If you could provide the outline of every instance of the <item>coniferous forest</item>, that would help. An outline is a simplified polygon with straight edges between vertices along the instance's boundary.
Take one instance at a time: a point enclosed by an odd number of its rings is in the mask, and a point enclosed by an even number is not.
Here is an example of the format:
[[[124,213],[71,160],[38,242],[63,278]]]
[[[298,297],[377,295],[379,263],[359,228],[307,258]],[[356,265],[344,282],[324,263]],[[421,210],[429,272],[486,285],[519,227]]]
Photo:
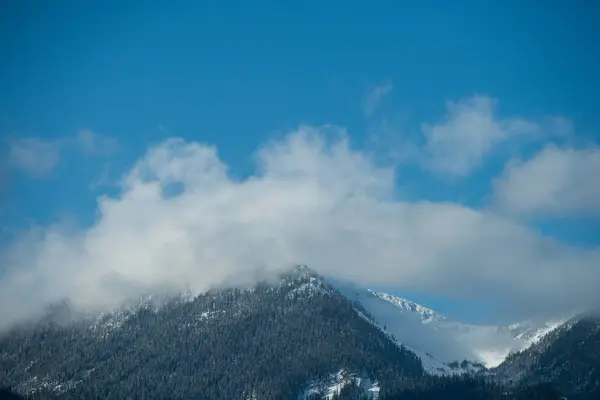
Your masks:
[[[341,370],[352,371],[354,375],[377,383],[379,399],[557,399],[566,393],[581,398],[592,398],[598,387],[598,336],[595,322],[580,322],[557,338],[525,369],[525,355],[513,355],[501,368],[478,375],[437,377],[426,374],[418,357],[392,340],[378,327],[373,324],[365,310],[350,301],[311,274],[298,274],[287,278],[276,284],[264,284],[252,289],[214,290],[194,298],[179,296],[162,303],[149,299],[110,314],[74,317],[65,302],[45,321],[17,327],[0,337],[0,385],[28,399],[271,399],[324,398],[325,388],[307,393],[310,382],[326,381],[331,374]],[[366,399],[375,396],[353,380],[334,394],[334,399]],[[572,369],[564,368],[552,375],[546,366],[559,359],[586,369],[587,378]],[[517,369],[526,373],[522,384],[506,383]],[[595,354],[588,354],[586,349],[594,349]]]

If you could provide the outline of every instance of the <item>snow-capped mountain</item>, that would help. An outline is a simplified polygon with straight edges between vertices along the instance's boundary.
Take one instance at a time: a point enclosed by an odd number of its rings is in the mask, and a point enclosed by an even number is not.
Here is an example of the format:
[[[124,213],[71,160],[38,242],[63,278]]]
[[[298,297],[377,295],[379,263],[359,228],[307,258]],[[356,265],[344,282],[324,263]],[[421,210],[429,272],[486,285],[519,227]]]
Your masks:
[[[360,287],[356,285],[331,279],[330,284],[352,301],[357,302],[370,314],[374,321],[387,333],[421,357],[426,368],[432,373],[452,373],[453,369],[448,369],[448,364],[458,361],[468,360],[475,364],[466,364],[470,370],[479,363],[489,368],[497,366],[512,352],[520,351],[529,347],[566,321],[566,319],[549,321],[526,321],[506,326],[482,325],[467,324],[452,320],[429,308],[400,297]]]

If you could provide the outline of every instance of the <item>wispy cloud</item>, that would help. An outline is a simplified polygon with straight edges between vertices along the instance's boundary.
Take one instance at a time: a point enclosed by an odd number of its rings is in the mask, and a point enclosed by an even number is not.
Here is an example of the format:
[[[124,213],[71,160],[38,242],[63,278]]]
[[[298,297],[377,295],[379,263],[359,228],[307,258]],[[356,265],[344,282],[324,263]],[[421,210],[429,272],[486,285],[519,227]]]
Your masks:
[[[581,149],[561,148],[549,145],[530,159],[526,160],[511,160],[507,165],[501,178],[495,181],[496,205],[503,210],[518,214],[534,216],[581,214],[600,214],[600,185],[598,181],[600,174],[600,148],[594,147]]]
[[[363,108],[364,114],[368,117],[372,116],[376,110],[379,106],[383,98],[392,91],[393,87],[392,83],[388,80],[368,90],[363,101]]]
[[[9,167],[21,170],[37,178],[43,178],[49,176],[52,172],[60,163],[64,152],[75,151],[81,154],[89,156],[105,156],[111,154],[118,149],[118,142],[114,139],[94,132],[88,129],[78,131],[76,135],[56,138],[43,138],[35,137],[15,138],[7,139],[8,149],[8,153],[6,163]]]
[[[516,117],[502,118],[497,116],[495,112],[496,100],[486,96],[475,96],[455,102],[447,102],[447,115],[443,121],[433,124],[422,124],[422,130],[425,140],[425,146],[422,161],[431,171],[451,177],[463,177],[471,173],[493,149],[497,145],[508,140],[537,133],[542,129],[536,122],[522,118]]]
[[[575,248],[541,236],[521,223],[490,211],[482,211],[454,203],[414,202],[399,201],[393,196],[396,185],[394,170],[374,164],[367,154],[352,148],[342,129],[302,127],[282,140],[265,144],[258,150],[256,172],[246,180],[231,179],[215,147],[173,138],[150,149],[122,178],[120,195],[98,197],[98,220],[87,229],[74,231],[56,225],[41,229],[14,243],[3,259],[8,268],[0,280],[0,323],[3,327],[41,312],[45,304],[68,297],[75,307],[90,309],[110,307],[143,291],[166,287],[202,291],[213,285],[242,285],[294,263],[306,263],[321,273],[367,284],[389,286],[475,300],[511,308],[518,317],[532,314],[561,312],[576,307],[599,306],[600,250]],[[182,190],[166,193],[175,183]]]
[[[9,146],[8,163],[11,167],[20,169],[36,177],[44,177],[50,174],[60,161],[61,142],[58,140],[47,140],[36,138],[22,138],[24,139],[11,140],[8,142]]]
[[[100,156],[105,156],[110,155],[119,150],[119,144],[117,140],[113,138],[96,133],[88,129],[85,129],[78,131],[75,137],[69,139],[73,145],[79,148],[85,155]]]
[[[567,143],[573,138],[574,126],[571,120],[562,116],[547,116],[539,118],[530,118],[519,116],[503,116],[497,111],[498,101],[488,96],[478,95],[447,102],[445,115],[437,121],[422,123],[416,131],[407,128],[406,121],[397,124],[397,117],[379,119],[372,127],[369,138],[372,146],[399,164],[418,164],[437,177],[452,180],[468,177],[476,170],[484,165],[489,158],[504,158],[518,156],[524,145],[541,147],[549,141],[560,143]]]

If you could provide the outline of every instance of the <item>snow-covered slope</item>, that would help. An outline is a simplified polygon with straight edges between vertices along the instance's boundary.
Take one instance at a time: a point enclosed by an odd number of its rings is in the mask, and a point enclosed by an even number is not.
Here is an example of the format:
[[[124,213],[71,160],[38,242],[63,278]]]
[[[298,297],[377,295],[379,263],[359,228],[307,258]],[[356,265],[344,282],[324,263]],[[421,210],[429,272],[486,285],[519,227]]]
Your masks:
[[[507,326],[478,325],[466,324],[451,320],[431,309],[401,297],[362,288],[351,283],[328,280],[334,287],[352,301],[358,302],[381,328],[396,340],[415,352],[420,356],[426,369],[433,373],[447,373],[471,371],[477,368],[477,362],[489,367],[494,367],[500,364],[510,352],[519,351],[528,347],[562,324],[564,320],[548,321],[528,321]],[[459,364],[454,363],[454,369],[447,365],[458,360]],[[464,359],[475,363],[461,363]]]
[[[432,322],[444,320],[446,318],[432,310],[419,304],[412,302],[412,301],[388,294],[380,292],[376,292],[369,289],[368,292],[373,295],[381,299],[393,304],[399,308],[405,311],[418,314],[421,318],[421,322],[425,324]]]
[[[564,318],[562,319],[558,319],[547,321],[526,321],[509,325],[505,328],[511,333],[511,335],[517,339],[525,341],[527,347],[528,347],[540,341],[545,336],[552,331],[565,323],[570,318]]]

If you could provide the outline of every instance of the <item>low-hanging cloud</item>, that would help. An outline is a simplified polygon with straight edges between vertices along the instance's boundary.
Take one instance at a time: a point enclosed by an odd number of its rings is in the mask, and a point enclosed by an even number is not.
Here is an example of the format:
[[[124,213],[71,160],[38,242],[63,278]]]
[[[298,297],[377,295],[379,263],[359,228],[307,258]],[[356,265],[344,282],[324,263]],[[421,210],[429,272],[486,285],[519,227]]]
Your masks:
[[[245,284],[296,263],[304,263],[324,274],[372,285],[383,284],[455,297],[469,298],[512,308],[520,318],[535,313],[595,306],[600,298],[599,283],[600,250],[574,248],[541,236],[526,227],[488,211],[475,210],[455,203],[405,202],[394,197],[396,185],[394,170],[374,163],[366,154],[352,149],[342,129],[302,127],[284,139],[264,145],[256,154],[256,173],[244,179],[231,178],[215,147],[173,138],[150,149],[123,178],[120,195],[98,197],[97,221],[86,230],[70,231],[59,226],[40,229],[12,245],[3,257],[8,268],[0,278],[0,329],[41,312],[44,306],[67,297],[75,308],[94,309],[112,307],[130,296],[159,288],[186,289],[198,292],[217,284]]]

